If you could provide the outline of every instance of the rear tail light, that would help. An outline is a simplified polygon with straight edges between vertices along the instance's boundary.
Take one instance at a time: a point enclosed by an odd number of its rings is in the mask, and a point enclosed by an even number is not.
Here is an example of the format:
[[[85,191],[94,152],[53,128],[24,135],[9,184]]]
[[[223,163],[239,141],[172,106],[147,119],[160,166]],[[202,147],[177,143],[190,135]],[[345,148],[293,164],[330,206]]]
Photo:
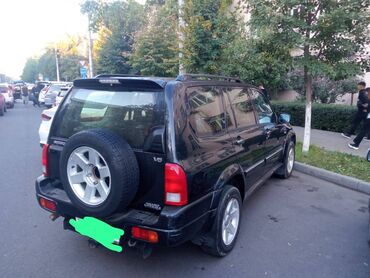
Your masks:
[[[43,113],[41,115],[42,120],[47,121],[48,121],[52,118],[51,117]]]
[[[131,233],[133,238],[146,241],[152,243],[157,243],[158,241],[158,236],[157,232],[141,228],[137,227],[132,227]]]
[[[43,147],[42,152],[42,164],[43,174],[46,178],[47,177],[49,173],[48,160],[49,145],[47,144],[46,143]]]
[[[46,199],[42,197],[39,197],[39,203],[41,207],[52,212],[56,212],[56,203],[54,201]]]
[[[188,191],[186,175],[182,167],[176,164],[166,163],[165,166],[165,205],[182,206],[188,204]]]

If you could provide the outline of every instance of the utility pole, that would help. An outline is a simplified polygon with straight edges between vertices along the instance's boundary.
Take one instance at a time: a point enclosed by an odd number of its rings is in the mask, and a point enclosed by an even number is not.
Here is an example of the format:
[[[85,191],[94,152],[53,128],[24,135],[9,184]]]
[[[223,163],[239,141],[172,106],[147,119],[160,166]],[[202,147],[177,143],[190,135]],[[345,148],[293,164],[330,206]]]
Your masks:
[[[184,66],[182,62],[183,56],[184,38],[183,29],[185,25],[185,23],[183,17],[183,10],[184,0],[178,0],[179,11],[179,74],[186,74]]]
[[[94,74],[93,60],[92,57],[92,39],[91,35],[90,20],[90,15],[88,15],[88,50],[89,68],[89,77],[92,78],[93,78]]]
[[[59,66],[59,58],[60,56],[59,49],[55,48],[55,53],[56,69],[57,80],[59,83],[60,79]]]

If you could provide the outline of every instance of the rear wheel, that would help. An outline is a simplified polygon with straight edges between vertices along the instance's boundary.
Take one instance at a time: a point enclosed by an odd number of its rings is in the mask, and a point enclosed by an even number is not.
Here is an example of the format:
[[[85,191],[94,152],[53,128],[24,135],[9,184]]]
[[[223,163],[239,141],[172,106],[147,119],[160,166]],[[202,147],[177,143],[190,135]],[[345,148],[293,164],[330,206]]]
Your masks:
[[[293,171],[295,159],[295,146],[294,141],[290,141],[287,147],[286,151],[284,155],[283,165],[278,169],[276,170],[275,175],[280,178],[285,179],[289,178],[291,175]]]
[[[0,109],[0,116],[4,116],[5,110],[5,105],[3,105]]]
[[[232,186],[228,185],[223,191],[220,199],[217,212],[212,229],[210,233],[206,235],[206,239],[202,246],[203,251],[207,253],[215,256],[222,257],[226,255],[234,248],[235,244],[239,231],[241,215],[241,207],[242,203],[240,193],[238,189]]]

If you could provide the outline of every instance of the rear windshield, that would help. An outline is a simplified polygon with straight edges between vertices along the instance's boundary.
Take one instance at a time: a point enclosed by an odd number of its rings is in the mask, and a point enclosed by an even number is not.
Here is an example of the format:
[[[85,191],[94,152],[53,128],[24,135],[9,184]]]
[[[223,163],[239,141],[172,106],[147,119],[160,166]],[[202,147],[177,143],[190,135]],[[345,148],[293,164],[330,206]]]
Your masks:
[[[63,86],[64,85],[51,85],[48,90],[49,92],[53,92],[54,91],[59,92]]]
[[[162,92],[158,91],[106,91],[78,88],[74,88],[68,96],[61,110],[59,127],[56,132],[58,137],[68,138],[79,131],[96,128],[108,129],[113,131],[118,134],[128,142],[132,148],[138,149],[142,149],[150,134],[157,128],[163,128],[164,124],[164,97]]]

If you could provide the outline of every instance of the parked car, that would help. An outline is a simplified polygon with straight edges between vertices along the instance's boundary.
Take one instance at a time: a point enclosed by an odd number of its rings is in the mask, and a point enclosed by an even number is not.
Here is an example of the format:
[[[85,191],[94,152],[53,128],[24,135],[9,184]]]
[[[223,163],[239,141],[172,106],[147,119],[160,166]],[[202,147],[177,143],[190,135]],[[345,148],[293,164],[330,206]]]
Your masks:
[[[39,129],[40,146],[42,147],[46,144],[49,134],[50,128],[52,121],[52,120],[57,109],[57,107],[52,107],[54,108],[47,109],[42,112],[41,117],[41,123]]]
[[[2,84],[0,84],[0,93],[4,96],[7,108],[14,108],[14,100],[13,93],[11,89],[8,84],[4,83]]]
[[[295,157],[296,136],[289,122],[291,117],[287,114],[276,115],[259,89],[234,78],[205,75],[181,75],[174,79],[101,75],[93,79],[75,80],[73,87],[57,110],[52,122],[48,139],[42,150],[43,174],[36,181],[37,200],[40,206],[51,213],[52,220],[62,215],[64,219],[64,228],[81,233],[117,251],[126,243],[131,247],[138,247],[147,254],[153,246],[175,246],[191,240],[206,252],[216,256],[225,256],[234,248],[239,233],[243,202],[273,174],[288,179],[292,174]],[[108,246],[95,235],[98,225],[113,235]]]
[[[5,98],[1,93],[0,95],[0,116],[4,116],[4,115],[6,111],[6,102]]]
[[[63,86],[65,87],[61,87],[60,91],[56,97],[55,101],[54,106],[58,106],[67,94],[68,92],[71,88],[71,86]]]
[[[21,93],[22,89],[22,87],[23,87],[25,83],[14,83],[13,86],[14,90],[13,92],[13,96],[15,100],[17,99],[21,99],[22,97]]]
[[[66,86],[69,84],[67,83],[52,83],[48,88],[45,94],[44,101],[44,105],[48,108],[54,107],[56,99],[61,90],[61,88]]]

